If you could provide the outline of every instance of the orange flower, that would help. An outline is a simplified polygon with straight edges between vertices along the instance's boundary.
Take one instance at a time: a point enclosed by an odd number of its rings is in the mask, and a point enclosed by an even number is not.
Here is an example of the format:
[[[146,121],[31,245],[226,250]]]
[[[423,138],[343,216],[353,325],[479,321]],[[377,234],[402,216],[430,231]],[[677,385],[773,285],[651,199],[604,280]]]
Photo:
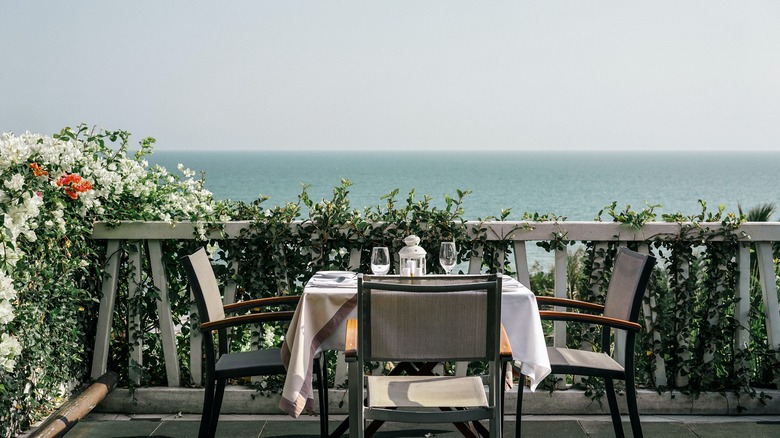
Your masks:
[[[77,174],[67,174],[60,177],[57,181],[57,185],[64,188],[65,194],[74,200],[78,198],[78,193],[83,193],[93,188],[91,182],[83,178]]]
[[[93,188],[91,183],[87,180],[82,179],[79,182],[72,184],[73,189],[74,189],[78,192],[82,193],[92,189]]]
[[[75,200],[78,198],[78,194],[76,191],[69,187],[66,187],[64,190],[65,194],[69,196],[71,199]]]
[[[81,177],[77,174],[67,174],[62,176],[61,176],[57,182],[58,187],[59,186],[64,186],[71,185],[80,181],[81,181]]]
[[[44,170],[35,162],[34,162],[30,164],[30,167],[33,171],[34,176],[37,177],[48,176],[49,174],[48,172]]]

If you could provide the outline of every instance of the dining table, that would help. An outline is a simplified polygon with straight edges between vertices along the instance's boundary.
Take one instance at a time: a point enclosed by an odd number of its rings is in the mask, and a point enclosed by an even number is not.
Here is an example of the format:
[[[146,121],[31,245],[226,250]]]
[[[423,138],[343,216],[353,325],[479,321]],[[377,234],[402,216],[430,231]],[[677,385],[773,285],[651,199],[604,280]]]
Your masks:
[[[322,351],[331,350],[344,351],[347,319],[356,319],[357,293],[357,273],[348,271],[319,271],[305,284],[303,293],[286,333],[281,350],[282,359],[287,369],[287,373],[279,407],[289,415],[296,418],[303,412],[314,412],[312,377],[315,356]],[[502,288],[501,319],[512,349],[513,359],[529,380],[531,392],[535,390],[537,386],[551,371],[545,340],[535,296],[530,289],[511,276],[502,275]]]

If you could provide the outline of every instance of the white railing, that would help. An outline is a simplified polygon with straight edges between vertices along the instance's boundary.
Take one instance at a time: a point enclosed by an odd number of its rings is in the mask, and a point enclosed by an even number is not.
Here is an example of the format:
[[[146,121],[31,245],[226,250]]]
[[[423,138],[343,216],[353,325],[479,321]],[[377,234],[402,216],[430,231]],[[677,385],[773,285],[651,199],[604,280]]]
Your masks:
[[[127,279],[129,299],[139,293],[142,273],[141,256],[147,251],[154,285],[160,292],[157,304],[159,325],[169,386],[179,386],[180,380],[173,320],[169,303],[166,274],[162,260],[161,241],[195,239],[197,223],[128,222],[114,227],[101,222],[95,225],[92,238],[107,240],[107,262],[102,291],[92,369],[93,379],[106,372],[109,343],[119,278],[120,250],[123,240],[135,248],[129,252],[128,264],[134,268],[134,275]],[[686,230],[685,239],[695,243],[697,233],[721,231],[721,223],[698,223],[693,227],[688,223],[649,223],[638,229],[631,229],[617,223],[597,222],[468,222],[466,227],[486,229],[486,240],[491,241],[510,241],[518,280],[526,285],[530,284],[526,243],[537,241],[550,241],[562,237],[568,241],[602,243],[615,242],[619,243],[638,242],[639,252],[650,253],[648,242],[661,238],[673,239]],[[750,271],[749,267],[751,244],[758,258],[769,347],[780,352],[780,316],[772,244],[780,241],[780,223],[745,223],[731,233],[742,243],[735,258],[740,277],[733,294],[738,298],[735,312],[740,328],[734,341],[736,349],[741,350],[749,342]],[[555,296],[567,297],[567,250],[563,248],[554,250],[555,282]],[[199,383],[201,375],[201,347],[197,329],[192,331],[190,354],[190,369],[194,382]],[[209,237],[216,239],[236,239],[250,226],[249,222],[228,222],[219,224],[220,232],[212,231]],[[138,384],[141,378],[132,363],[143,364],[142,349],[138,345],[130,351],[130,379]],[[663,358],[656,356],[655,386],[666,386],[666,372]],[[482,266],[482,249],[475,246],[469,265],[469,273],[478,273]],[[554,330],[554,346],[565,346],[566,339],[565,323],[556,323]],[[646,303],[644,311],[645,327],[650,332],[656,322],[651,306]],[[225,304],[235,301],[236,284],[228,284],[225,291]],[[350,265],[352,269],[358,269],[360,262],[360,250],[352,250]],[[130,332],[127,339],[141,339],[137,334]],[[684,385],[685,376],[677,376],[678,384]],[[723,236],[711,238],[711,241],[723,241]],[[131,330],[140,324],[129,324]],[[655,337],[660,338],[658,331],[654,331]]]

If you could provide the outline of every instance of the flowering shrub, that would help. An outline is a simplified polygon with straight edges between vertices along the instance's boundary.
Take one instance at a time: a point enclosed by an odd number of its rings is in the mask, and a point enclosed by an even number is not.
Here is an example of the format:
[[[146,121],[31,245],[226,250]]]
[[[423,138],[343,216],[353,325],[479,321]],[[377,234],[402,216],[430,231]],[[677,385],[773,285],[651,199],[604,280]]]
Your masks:
[[[97,298],[95,294],[101,279],[104,247],[88,238],[95,220],[208,220],[219,206],[192,171],[181,167],[176,175],[159,166],[150,167],[144,159],[152,150],[153,138],[143,139],[134,155],[128,156],[129,133],[121,131],[91,131],[82,125],[74,130],[67,128],[53,136],[26,133],[18,136],[10,133],[0,134],[0,298],[0,435],[12,436],[43,411],[67,396],[74,386],[85,378],[94,337]]]

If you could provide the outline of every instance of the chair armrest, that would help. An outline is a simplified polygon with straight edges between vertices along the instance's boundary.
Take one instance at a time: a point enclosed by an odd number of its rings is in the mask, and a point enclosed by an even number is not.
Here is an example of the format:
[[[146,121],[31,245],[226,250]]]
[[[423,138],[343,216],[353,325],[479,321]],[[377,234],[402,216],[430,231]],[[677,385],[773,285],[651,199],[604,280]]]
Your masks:
[[[346,334],[345,343],[345,359],[348,361],[353,361],[357,359],[357,348],[358,328],[356,319],[349,319],[347,322]]]
[[[596,324],[637,332],[641,330],[641,325],[637,323],[614,318],[597,315],[569,312],[541,311],[539,313],[542,320],[556,320],[582,322]]]
[[[276,296],[243,301],[235,303],[224,305],[223,310],[227,313],[232,313],[244,310],[283,304],[297,304],[300,299],[300,295],[289,295],[287,296]]]
[[[503,323],[501,326],[500,353],[502,359],[508,358],[512,358],[512,351],[508,336],[504,328]]]
[[[295,313],[292,311],[284,311],[281,312],[255,313],[230,317],[221,320],[202,323],[200,326],[200,331],[204,333],[206,332],[228,328],[242,325],[276,321],[289,321]]]
[[[599,304],[565,298],[545,296],[536,296],[537,304],[552,305],[570,308],[575,308],[583,310],[588,310],[597,311],[603,314],[604,306]]]

